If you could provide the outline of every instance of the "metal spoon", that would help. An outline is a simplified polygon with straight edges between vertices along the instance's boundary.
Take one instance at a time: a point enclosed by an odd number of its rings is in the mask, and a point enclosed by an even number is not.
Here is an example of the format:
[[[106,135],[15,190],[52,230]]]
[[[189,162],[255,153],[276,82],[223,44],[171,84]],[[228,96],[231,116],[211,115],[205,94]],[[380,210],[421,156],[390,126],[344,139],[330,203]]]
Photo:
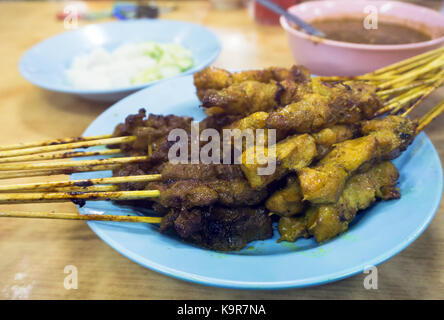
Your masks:
[[[298,17],[290,13],[278,5],[268,0],[254,0],[257,2],[278,14],[283,16],[296,24],[301,28],[307,33],[318,37],[325,37],[325,34],[311,25],[304,21]]]

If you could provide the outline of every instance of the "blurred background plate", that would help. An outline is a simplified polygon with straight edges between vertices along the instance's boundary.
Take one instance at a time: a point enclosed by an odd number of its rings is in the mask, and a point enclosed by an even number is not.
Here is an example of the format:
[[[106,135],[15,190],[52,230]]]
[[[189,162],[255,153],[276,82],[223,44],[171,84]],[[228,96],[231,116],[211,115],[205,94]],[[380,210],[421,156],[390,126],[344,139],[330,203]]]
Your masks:
[[[443,175],[440,160],[434,147],[426,135],[421,133],[410,147],[394,162],[400,172],[399,186],[402,194],[402,199],[377,203],[366,211],[360,213],[346,233],[320,246],[313,239],[301,239],[294,243],[277,243],[278,233],[276,229],[272,239],[253,242],[241,251],[226,253],[216,252],[196,247],[171,236],[159,234],[155,225],[107,222],[88,222],[89,226],[102,239],[121,254],[146,267],[170,276],[207,285],[247,289],[277,289],[318,285],[341,279],[362,272],[365,268],[376,265],[390,258],[404,249],[422,233],[431,221],[441,200],[443,188]],[[83,134],[87,136],[111,133],[116,125],[124,120],[127,115],[136,113],[143,106],[149,113],[186,115],[200,121],[205,115],[199,108],[192,76],[168,80],[140,91],[118,102],[99,116]],[[80,213],[99,214],[107,213],[120,214],[141,214],[132,208],[117,206],[110,202],[87,202],[83,208],[79,208]],[[72,179],[84,179],[111,176],[110,171],[73,174]]]
[[[150,41],[162,42],[166,43],[171,42],[179,44],[191,51],[194,59],[194,66],[180,75],[192,74],[210,65],[218,56],[221,50],[221,43],[215,34],[206,28],[193,23],[170,20],[155,20],[143,19],[141,20],[131,20],[89,25],[75,30],[62,33],[39,43],[27,51],[22,57],[19,63],[19,70],[23,77],[32,83],[44,89],[77,95],[88,99],[100,101],[116,101],[135,91],[165,80],[159,80],[144,84],[112,89],[91,90],[77,89],[71,86],[66,77],[66,71],[70,66],[75,56],[91,52],[94,48],[103,47],[107,50],[112,50],[123,44]]]

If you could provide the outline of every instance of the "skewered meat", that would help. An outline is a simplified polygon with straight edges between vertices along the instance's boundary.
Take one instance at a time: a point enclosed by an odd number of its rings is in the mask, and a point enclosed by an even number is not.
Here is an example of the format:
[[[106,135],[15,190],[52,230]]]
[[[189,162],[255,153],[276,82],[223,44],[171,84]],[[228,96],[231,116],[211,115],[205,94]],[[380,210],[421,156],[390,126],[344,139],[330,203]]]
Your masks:
[[[146,185],[146,189],[150,190],[155,189],[160,190],[161,196],[153,200],[165,207],[178,208],[189,208],[207,206],[218,203],[227,206],[240,206],[255,205],[260,203],[267,197],[267,190],[256,190],[250,187],[247,181],[243,178],[229,180],[215,179],[207,181],[198,180],[196,179],[160,182],[151,182]]]
[[[205,95],[202,101],[202,106],[206,108],[214,107],[218,107],[228,114],[239,114],[246,115],[260,111],[268,111],[273,109],[279,105],[280,101],[280,94],[285,90],[278,82],[264,83],[252,80],[234,84],[219,91],[213,91],[209,94]]]
[[[204,95],[209,92],[214,92],[228,87],[231,85],[251,80],[265,83],[273,81],[281,81],[288,80],[296,82],[307,82],[310,76],[308,69],[301,66],[292,66],[290,69],[274,67],[258,70],[250,70],[238,72],[232,74],[224,69],[216,68],[207,68],[194,74],[194,82],[199,99],[203,100]]]
[[[222,179],[226,180],[239,179],[245,178],[239,165],[210,164],[178,164],[166,163],[160,172],[164,181],[190,180],[191,179],[206,181],[213,179]]]
[[[267,127],[290,133],[309,133],[318,131],[323,128],[329,127],[336,124],[349,124],[358,123],[359,121],[372,118],[377,110],[381,108],[381,104],[375,93],[375,87],[359,82],[344,83],[340,82],[331,87],[312,80],[313,93],[306,94],[302,100],[292,103],[269,114],[267,121]]]
[[[329,152],[330,152],[334,144],[342,142],[356,137],[358,132],[358,128],[354,125],[336,125],[331,127],[323,129],[317,133],[313,133],[312,135],[316,142],[317,148],[317,159],[321,159]]]
[[[337,203],[322,205],[314,205],[308,209],[305,216],[301,217],[285,217],[280,219],[278,227],[282,240],[294,242],[297,238],[310,235],[314,236],[317,242],[322,242],[330,239],[347,230],[349,224],[355,217],[358,211],[368,208],[378,198],[385,200],[400,198],[399,190],[395,187],[399,174],[396,168],[392,163],[386,161],[372,167],[368,172],[356,174],[348,180],[340,198]]]
[[[302,212],[304,208],[301,189],[298,180],[296,176],[289,176],[287,179],[287,186],[273,193],[267,200],[265,205],[267,209],[271,212],[279,215],[283,217],[292,216]]]
[[[313,203],[336,203],[343,190],[347,178],[367,163],[380,159],[391,159],[407,148],[414,138],[417,125],[417,121],[412,121],[407,118],[396,116],[389,116],[383,119],[371,120],[363,123],[361,130],[365,136],[340,143],[315,166],[311,168],[304,168],[299,171],[299,178],[303,194],[305,199]]]
[[[333,145],[351,138],[355,136],[357,129],[353,126],[339,125],[324,129],[319,132],[312,135],[304,134],[291,136],[279,142],[275,145],[276,151],[276,159],[275,161],[276,169],[273,174],[261,175],[257,169],[267,167],[271,163],[258,161],[260,155],[268,156],[268,147],[254,146],[244,151],[242,155],[242,163],[241,168],[250,184],[254,188],[263,188],[270,183],[281,178],[290,171],[297,171],[310,165],[313,160],[321,158],[330,151]],[[249,154],[254,156],[249,160]]]
[[[252,188],[257,189],[265,188],[268,184],[283,177],[290,171],[295,171],[308,166],[317,155],[316,143],[313,137],[308,134],[303,134],[289,137],[279,142],[275,146],[275,157],[270,154],[270,148],[265,146],[252,146],[243,152],[241,157],[241,167],[244,174]],[[268,173],[262,173],[258,170],[267,168],[272,170]]]
[[[130,115],[126,118],[124,123],[119,124],[114,131],[113,136],[124,136],[133,135],[138,138],[133,143],[127,144],[123,144],[119,146],[125,153],[132,154],[140,154],[147,155],[148,147],[152,148],[152,152],[156,152],[161,146],[163,144],[167,142],[167,137],[172,129],[180,128],[189,132],[191,124],[192,118],[188,117],[181,117],[173,115],[165,116],[150,114],[146,120],[146,110],[142,108],[139,110],[138,114]]]
[[[227,251],[238,250],[244,247],[249,242],[256,240],[263,240],[272,237],[273,231],[270,217],[266,213],[263,208],[240,207],[234,208],[215,206],[211,207],[197,208],[190,210],[181,210],[173,209],[163,218],[160,231],[165,232],[171,229],[175,230],[180,237],[186,240],[211,249],[221,251]]]
[[[303,198],[301,188],[298,179],[294,176],[290,176],[287,180],[287,185],[283,188],[277,191],[270,196],[266,203],[266,207],[272,212],[282,216],[291,216],[301,212],[304,208],[302,202]],[[337,125],[330,128],[324,129],[317,133],[312,134],[312,135],[316,142],[317,152],[317,159],[323,158],[331,149],[334,144],[353,138],[356,134],[357,128],[351,125],[348,126],[344,125]]]

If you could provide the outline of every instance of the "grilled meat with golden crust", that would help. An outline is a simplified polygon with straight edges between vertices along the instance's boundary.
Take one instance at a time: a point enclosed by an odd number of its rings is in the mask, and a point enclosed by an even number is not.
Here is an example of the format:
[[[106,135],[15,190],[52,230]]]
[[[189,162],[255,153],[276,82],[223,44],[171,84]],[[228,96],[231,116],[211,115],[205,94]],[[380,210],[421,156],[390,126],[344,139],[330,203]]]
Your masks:
[[[251,187],[255,189],[262,189],[272,182],[284,177],[289,171],[295,171],[308,166],[317,155],[316,143],[313,137],[308,134],[303,134],[289,137],[279,142],[275,146],[275,157],[270,152],[270,148],[265,146],[255,146],[248,148],[242,153],[241,160],[241,168]],[[259,172],[259,169],[264,169],[269,167],[271,170],[269,174]]]
[[[299,182],[296,176],[289,176],[287,179],[287,185],[283,188],[274,192],[267,200],[265,204],[266,208],[271,212],[283,217],[293,216],[294,215],[300,213],[304,210],[304,205],[302,199],[302,194]]]
[[[298,173],[304,199],[316,204],[335,203],[339,200],[347,178],[363,166],[378,160],[392,159],[405,149],[412,142],[416,132],[417,122],[398,116],[389,116],[383,119],[378,119],[367,121],[362,124],[361,131],[365,136],[337,144],[333,150],[323,158],[319,162],[316,166],[309,168],[303,168]]]
[[[299,101],[295,101],[279,109],[270,113],[267,122],[267,127],[288,133],[309,133],[318,131],[323,128],[329,127],[336,124],[355,124],[360,121],[373,118],[375,112],[383,106],[375,94],[375,87],[360,82],[338,83],[333,86],[328,86],[316,81],[312,81],[312,93],[308,93]]]
[[[305,82],[309,80],[310,74],[308,70],[301,66],[292,66],[290,69],[274,67],[258,70],[250,70],[232,73],[220,68],[210,67],[194,74],[194,83],[197,90],[197,95],[202,102],[205,94],[226,88],[232,85],[246,81],[256,81],[266,83],[273,81],[282,81],[287,80],[295,82]]]

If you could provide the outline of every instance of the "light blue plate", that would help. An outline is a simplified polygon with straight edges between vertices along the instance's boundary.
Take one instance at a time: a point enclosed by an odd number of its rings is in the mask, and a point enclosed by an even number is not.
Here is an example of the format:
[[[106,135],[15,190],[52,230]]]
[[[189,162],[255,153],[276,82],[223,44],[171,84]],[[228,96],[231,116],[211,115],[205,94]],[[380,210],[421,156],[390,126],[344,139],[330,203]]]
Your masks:
[[[399,185],[403,197],[399,200],[379,202],[365,212],[361,213],[345,234],[323,245],[318,245],[311,239],[301,239],[294,243],[277,243],[277,230],[273,239],[251,243],[248,247],[238,252],[228,253],[219,253],[199,248],[183,242],[176,238],[159,234],[155,226],[143,224],[100,222],[90,222],[89,225],[96,234],[112,247],[125,256],[142,265],[167,275],[190,281],[208,285],[247,289],[279,289],[317,285],[341,279],[362,272],[366,267],[379,264],[398,253],[414,241],[425,229],[431,221],[442,197],[443,183],[443,174],[439,158],[432,144],[425,134],[421,133],[407,151],[395,161],[400,173]],[[138,92],[118,102],[97,118],[84,133],[85,136],[111,133],[116,125],[124,120],[128,114],[136,113],[143,106],[151,113],[184,115],[193,116],[197,120],[203,119],[204,115],[199,106],[191,76],[169,80]],[[109,202],[87,202],[86,206],[80,209],[80,213],[104,213],[135,214],[133,210],[116,206]],[[73,178],[92,178],[109,176],[110,172],[74,174]]]
[[[66,71],[70,66],[75,56],[88,53],[96,47],[103,47],[107,50],[111,50],[125,43],[135,43],[145,41],[170,42],[177,43],[192,51],[194,60],[194,67],[186,71],[182,75],[194,73],[210,65],[217,57],[221,50],[221,45],[216,35],[208,29],[196,24],[186,22],[170,20],[157,20],[144,19],[140,20],[130,20],[91,25],[59,34],[39,43],[27,51],[22,57],[19,63],[19,71],[25,79],[38,86],[48,90],[78,95],[88,99],[100,101],[116,101],[133,92],[164,80],[115,89],[93,90],[85,90],[73,88],[66,79]]]

